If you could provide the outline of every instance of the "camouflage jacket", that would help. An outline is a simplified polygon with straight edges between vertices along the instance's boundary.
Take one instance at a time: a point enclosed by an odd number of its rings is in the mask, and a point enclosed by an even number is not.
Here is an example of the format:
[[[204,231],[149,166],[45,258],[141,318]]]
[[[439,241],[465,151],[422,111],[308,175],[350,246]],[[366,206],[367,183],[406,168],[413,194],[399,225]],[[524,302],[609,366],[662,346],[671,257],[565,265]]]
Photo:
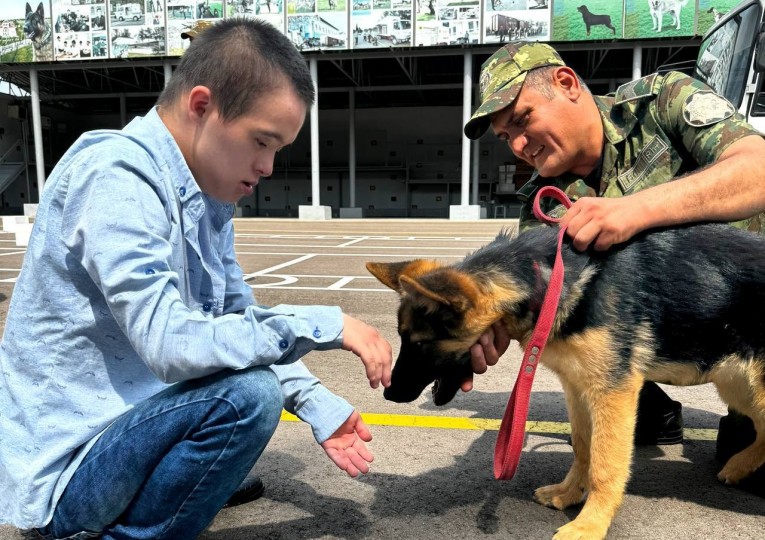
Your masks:
[[[537,190],[544,185],[553,185],[563,190],[573,202],[583,196],[619,197],[656,185],[661,184],[715,162],[732,143],[750,134],[759,134],[729,102],[716,94],[705,84],[678,72],[671,72],[665,75],[653,74],[619,87],[613,95],[594,97],[603,121],[605,140],[600,171],[585,178],[568,173],[554,178],[545,178],[536,174],[517,192],[522,204],[519,227],[524,230],[539,223],[533,216],[532,203]],[[765,234],[765,213],[731,224],[758,233]],[[547,198],[542,203],[542,208],[547,214],[560,215],[564,209],[553,199]]]

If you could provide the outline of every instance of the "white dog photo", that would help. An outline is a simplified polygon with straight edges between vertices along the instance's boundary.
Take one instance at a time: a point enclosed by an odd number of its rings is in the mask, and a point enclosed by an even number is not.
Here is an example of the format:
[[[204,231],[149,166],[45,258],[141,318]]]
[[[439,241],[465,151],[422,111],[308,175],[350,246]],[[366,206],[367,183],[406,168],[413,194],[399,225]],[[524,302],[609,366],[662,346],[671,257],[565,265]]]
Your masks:
[[[672,19],[671,23],[678,31],[680,28],[680,10],[688,4],[688,0],[648,0],[649,8],[652,19],[653,29],[657,32],[661,32],[662,28],[663,18],[665,14],[669,14]]]

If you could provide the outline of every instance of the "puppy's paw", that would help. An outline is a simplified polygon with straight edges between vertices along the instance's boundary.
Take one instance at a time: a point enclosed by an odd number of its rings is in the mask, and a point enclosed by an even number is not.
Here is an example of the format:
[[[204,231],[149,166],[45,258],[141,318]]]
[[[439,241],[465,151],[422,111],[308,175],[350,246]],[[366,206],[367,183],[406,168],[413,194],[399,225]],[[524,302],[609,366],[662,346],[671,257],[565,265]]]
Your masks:
[[[601,540],[606,539],[607,527],[597,526],[599,525],[577,519],[563,526],[558,529],[552,540]]]
[[[572,505],[580,504],[586,498],[586,492],[581,488],[575,486],[571,487],[563,483],[552,485],[538,488],[534,493],[534,500],[540,504],[560,510],[562,510]]]
[[[734,455],[717,475],[718,480],[728,485],[733,485],[737,484],[752,473],[755,469],[748,460],[736,459],[739,455]]]

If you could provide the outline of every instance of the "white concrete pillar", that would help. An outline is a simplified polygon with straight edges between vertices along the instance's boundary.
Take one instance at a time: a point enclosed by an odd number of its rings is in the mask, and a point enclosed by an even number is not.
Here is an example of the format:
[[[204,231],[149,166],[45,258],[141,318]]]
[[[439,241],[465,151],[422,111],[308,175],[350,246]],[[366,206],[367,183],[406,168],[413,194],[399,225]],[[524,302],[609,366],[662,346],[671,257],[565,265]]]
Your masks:
[[[355,89],[351,89],[349,92],[349,207],[355,207],[356,203],[356,163],[355,140]]]
[[[310,58],[310,70],[314,88],[315,100],[310,112],[311,150],[311,167],[312,199],[311,205],[299,205],[299,218],[310,220],[327,220],[331,219],[331,206],[320,206],[320,164],[319,153],[320,147],[319,143],[318,82],[318,77],[317,62],[316,58]]]
[[[46,178],[42,134],[42,129],[39,86],[38,73],[36,68],[30,68],[30,83],[33,129],[33,135],[35,154],[36,173],[38,192],[38,197],[41,197]],[[31,192],[28,199],[31,201]]]
[[[466,137],[463,131],[462,140],[461,183],[460,205],[450,205],[449,218],[452,220],[476,220],[480,219],[480,207],[477,205],[470,205],[469,194],[471,140]],[[463,116],[462,127],[466,124],[472,115],[472,53],[467,49],[463,54]]]
[[[463,116],[462,127],[466,124],[472,115],[472,55],[468,49],[463,54]],[[460,205],[469,205],[470,155],[471,140],[462,132],[462,155],[461,178],[461,194]]]
[[[172,71],[172,66],[169,60],[164,60],[163,64],[164,72],[164,86],[168,86],[167,85],[172,75],[173,69]]]
[[[634,80],[638,79],[642,77],[642,45],[636,45],[633,49],[632,79]]]

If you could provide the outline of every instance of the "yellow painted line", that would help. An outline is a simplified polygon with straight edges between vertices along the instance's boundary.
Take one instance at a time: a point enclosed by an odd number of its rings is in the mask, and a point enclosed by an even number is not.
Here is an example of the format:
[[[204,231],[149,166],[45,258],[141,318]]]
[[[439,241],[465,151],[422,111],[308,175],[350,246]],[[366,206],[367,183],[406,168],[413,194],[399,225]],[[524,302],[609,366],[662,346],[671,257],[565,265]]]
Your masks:
[[[718,430],[714,429],[688,428],[684,428],[684,439],[690,440],[709,441],[716,441],[717,439]]]
[[[457,417],[404,415],[392,414],[362,413],[362,419],[369,425],[421,428],[494,431],[499,430],[501,419],[490,419]],[[571,430],[570,424],[566,422],[528,421],[526,425],[526,432],[537,434],[570,434]],[[717,429],[684,428],[684,439],[688,440],[709,441],[715,441],[717,437]],[[297,417],[283,410],[281,421],[292,422],[300,421]]]

